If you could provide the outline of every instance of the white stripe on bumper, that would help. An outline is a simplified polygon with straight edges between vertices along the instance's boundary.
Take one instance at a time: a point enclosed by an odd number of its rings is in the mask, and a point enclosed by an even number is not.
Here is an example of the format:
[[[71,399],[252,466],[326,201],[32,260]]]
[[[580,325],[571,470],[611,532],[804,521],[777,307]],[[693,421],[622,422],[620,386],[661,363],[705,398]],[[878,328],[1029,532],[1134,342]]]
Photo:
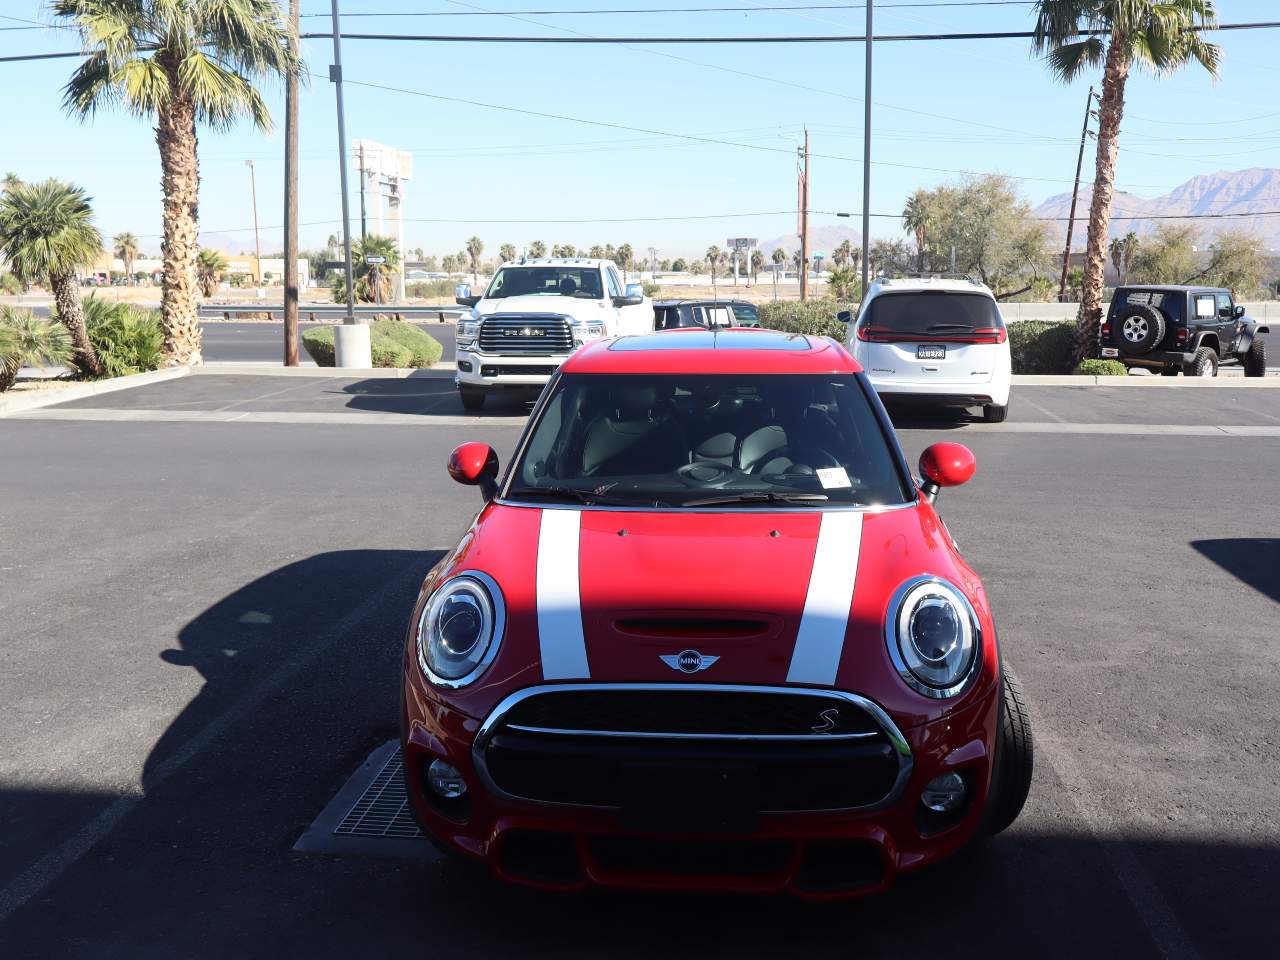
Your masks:
[[[863,514],[854,512],[829,512],[822,515],[807,596],[787,677],[787,682],[829,685],[835,684],[851,607],[859,559]]]
[[[576,510],[543,510],[541,514],[536,573],[536,598],[539,641],[543,675],[546,680],[590,678],[581,614],[579,566],[581,512]]]

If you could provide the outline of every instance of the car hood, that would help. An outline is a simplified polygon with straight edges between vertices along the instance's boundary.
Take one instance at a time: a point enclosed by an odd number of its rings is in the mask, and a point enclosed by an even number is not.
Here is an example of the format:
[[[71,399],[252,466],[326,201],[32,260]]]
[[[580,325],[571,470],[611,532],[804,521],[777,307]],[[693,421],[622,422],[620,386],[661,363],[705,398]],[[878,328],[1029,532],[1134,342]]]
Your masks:
[[[482,317],[497,314],[532,314],[543,313],[560,314],[582,320],[603,320],[605,313],[605,301],[599,300],[559,296],[536,295],[532,296],[520,296],[479,301],[475,308],[477,315]]]
[[[937,708],[903,685],[885,651],[884,624],[890,597],[903,580],[924,573],[951,579],[971,599],[989,638],[990,619],[980,581],[959,557],[948,533],[928,503],[881,511],[823,511],[659,512],[490,505],[483,511],[436,577],[474,570],[486,573],[500,586],[506,606],[506,631],[494,664],[476,684],[447,694],[452,705],[474,716],[484,716],[498,699],[518,688],[546,682],[792,684],[835,687],[873,697],[911,723],[937,715]]]

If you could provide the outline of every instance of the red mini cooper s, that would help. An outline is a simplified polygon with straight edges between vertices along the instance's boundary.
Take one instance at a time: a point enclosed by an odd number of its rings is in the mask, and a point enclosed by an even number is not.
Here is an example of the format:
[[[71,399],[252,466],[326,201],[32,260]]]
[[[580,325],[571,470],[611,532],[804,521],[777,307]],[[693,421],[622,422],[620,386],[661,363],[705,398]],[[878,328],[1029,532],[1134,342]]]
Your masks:
[[[546,386],[502,478],[495,452],[483,443],[462,444],[447,464],[455,481],[480,486],[484,505],[457,546],[425,578],[405,641],[401,722],[408,796],[425,834],[447,851],[485,862],[505,880],[554,889],[610,887],[790,892],[819,899],[869,893],[1009,825],[1021,810],[1031,779],[1032,745],[1021,695],[1002,666],[989,601],[932,505],[939,487],[965,482],[975,470],[972,454],[958,443],[927,448],[913,479],[878,397],[850,353],[829,339],[756,330],[694,328],[594,342],[575,353]]]

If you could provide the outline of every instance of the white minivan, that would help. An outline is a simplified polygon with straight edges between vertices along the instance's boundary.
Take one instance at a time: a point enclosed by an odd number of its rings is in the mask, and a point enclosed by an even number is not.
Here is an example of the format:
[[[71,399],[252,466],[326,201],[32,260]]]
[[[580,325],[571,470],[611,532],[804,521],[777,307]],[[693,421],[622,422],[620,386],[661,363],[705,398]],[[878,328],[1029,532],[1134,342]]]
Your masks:
[[[991,289],[971,278],[906,277],[878,279],[872,283],[848,334],[848,345],[879,394],[887,398],[909,398],[940,406],[981,407],[985,421],[996,423],[1006,420],[1011,384],[1011,361],[1007,330]],[[839,317],[848,323],[853,317],[845,311]]]

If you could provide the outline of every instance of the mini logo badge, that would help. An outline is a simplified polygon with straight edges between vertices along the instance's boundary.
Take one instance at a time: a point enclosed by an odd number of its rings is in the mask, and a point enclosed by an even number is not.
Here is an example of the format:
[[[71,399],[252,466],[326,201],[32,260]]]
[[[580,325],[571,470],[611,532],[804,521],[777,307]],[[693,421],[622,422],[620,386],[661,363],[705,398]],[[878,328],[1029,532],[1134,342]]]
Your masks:
[[[720,656],[706,655],[692,649],[687,649],[677,654],[660,655],[660,659],[668,666],[683,673],[690,674],[705,670],[717,662]]]

